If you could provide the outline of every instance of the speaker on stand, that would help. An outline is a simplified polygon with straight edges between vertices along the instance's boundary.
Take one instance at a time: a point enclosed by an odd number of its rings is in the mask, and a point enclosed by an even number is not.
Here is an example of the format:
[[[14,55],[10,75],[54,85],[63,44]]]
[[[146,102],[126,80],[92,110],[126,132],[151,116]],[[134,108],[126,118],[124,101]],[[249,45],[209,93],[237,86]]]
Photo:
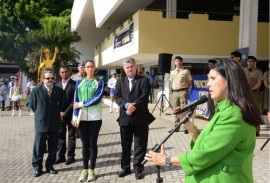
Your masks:
[[[171,107],[173,111],[173,108],[169,101],[164,93],[164,74],[166,73],[170,73],[171,68],[171,64],[172,54],[165,53],[161,53],[159,54],[158,65],[158,72],[161,73],[162,77],[162,93],[157,102],[152,112],[153,113],[159,102],[160,100],[161,102],[161,104],[159,108],[160,110],[160,115],[161,117],[161,113],[165,112],[168,109],[164,110],[164,98],[168,103],[170,108]]]
[[[158,66],[158,72],[162,73],[160,74],[170,73],[171,68],[171,64],[172,54],[165,53],[161,53],[160,55],[159,53]]]

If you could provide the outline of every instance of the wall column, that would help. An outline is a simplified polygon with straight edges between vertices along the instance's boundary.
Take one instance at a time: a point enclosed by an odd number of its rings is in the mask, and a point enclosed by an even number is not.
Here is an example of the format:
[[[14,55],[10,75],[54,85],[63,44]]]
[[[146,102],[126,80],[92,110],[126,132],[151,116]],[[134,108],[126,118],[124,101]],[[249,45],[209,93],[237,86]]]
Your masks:
[[[167,0],[166,3],[166,18],[176,18],[177,8],[177,0]]]
[[[239,48],[242,48],[249,47],[249,55],[251,55],[256,56],[257,52],[257,32],[258,12],[258,0],[241,0],[240,3],[240,16],[239,35]]]
[[[176,18],[177,12],[177,0],[167,0],[166,3],[166,18]],[[171,86],[171,83],[166,81],[170,80],[169,79],[169,74],[165,73],[164,80],[166,80],[162,82],[164,82],[164,93],[169,101],[172,101],[170,100],[171,96],[170,90]],[[166,102],[163,104],[167,107],[170,105]]]

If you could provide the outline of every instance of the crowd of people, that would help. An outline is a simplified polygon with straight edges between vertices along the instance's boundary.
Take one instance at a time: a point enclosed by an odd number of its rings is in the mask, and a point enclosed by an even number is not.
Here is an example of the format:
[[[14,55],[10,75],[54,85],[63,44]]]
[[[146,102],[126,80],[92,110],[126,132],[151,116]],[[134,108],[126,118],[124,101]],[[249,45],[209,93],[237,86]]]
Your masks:
[[[134,138],[134,149],[133,168],[136,179],[144,179],[144,160],[149,161],[151,165],[166,166],[181,166],[186,174],[186,182],[207,182],[211,180],[218,182],[252,182],[252,162],[256,139],[259,134],[259,128],[262,123],[259,105],[259,90],[263,82],[265,89],[264,107],[267,111],[269,122],[269,71],[263,73],[256,68],[257,58],[249,55],[246,68],[240,62],[242,54],[238,52],[232,52],[230,59],[213,59],[208,63],[209,69],[207,86],[209,90],[209,101],[213,102],[214,113],[208,125],[201,131],[194,124],[194,118],[190,118],[188,122],[184,124],[186,134],[191,135],[191,150],[183,154],[170,156],[165,152],[163,144],[160,152],[147,151],[149,125],[156,119],[149,111],[148,106],[153,86],[153,78],[148,71],[145,76],[138,74],[136,62],[132,57],[122,62],[125,76],[116,79],[116,72],[112,72],[107,85],[110,89],[111,104],[108,111],[113,113],[113,105],[117,105],[119,110],[119,117],[115,120],[119,123],[120,137],[122,150],[121,155],[121,169],[117,177],[124,177],[131,174],[131,149]],[[45,69],[42,74],[43,82],[37,86],[33,79],[28,82],[26,92],[29,99],[28,105],[30,109],[30,115],[35,115],[35,134],[32,161],[35,178],[43,175],[43,157],[47,146],[48,154],[45,164],[46,172],[57,175],[58,171],[54,169],[54,165],[62,163],[69,165],[75,162],[76,133],[78,133],[82,143],[82,170],[77,178],[80,182],[97,180],[95,170],[98,154],[98,139],[100,130],[102,126],[102,110],[101,101],[105,87],[104,81],[95,76],[96,68],[94,60],[86,60],[83,65],[78,65],[78,74],[72,75],[68,67],[62,65],[59,70],[60,82],[55,82],[56,76],[54,71],[50,69]],[[192,79],[190,70],[183,68],[183,58],[177,55],[174,60],[175,68],[170,73],[172,100],[174,110],[178,110],[187,104],[188,90],[192,84]],[[18,83],[18,78],[12,77],[8,87],[12,110],[12,116],[15,115],[15,107],[19,107],[19,117],[21,114],[21,107],[20,102],[22,90]],[[2,102],[7,99],[5,85],[0,83],[0,98]],[[175,124],[176,126],[189,110],[176,115]]]

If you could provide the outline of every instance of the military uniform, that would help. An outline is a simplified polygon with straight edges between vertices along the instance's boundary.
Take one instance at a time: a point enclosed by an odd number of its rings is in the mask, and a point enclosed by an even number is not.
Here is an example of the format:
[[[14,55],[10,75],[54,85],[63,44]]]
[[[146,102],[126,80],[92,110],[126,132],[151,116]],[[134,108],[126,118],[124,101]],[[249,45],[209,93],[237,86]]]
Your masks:
[[[269,109],[269,88],[265,87],[264,94],[264,109]],[[265,72],[263,76],[264,80],[266,80],[268,83],[269,85],[270,80],[269,75],[269,71]]]
[[[81,73],[75,73],[77,74],[73,74],[71,77],[72,80],[77,81],[83,79],[83,77],[79,74]]]
[[[259,70],[255,69],[257,68],[252,69],[244,68],[245,72],[249,85],[249,87],[251,90],[258,81],[262,81],[263,79],[263,73]],[[260,99],[259,98],[259,89],[255,90],[252,90],[251,92],[253,100],[255,101],[258,106],[259,106]]]
[[[188,69],[184,69],[184,68],[179,69],[175,68],[177,69],[172,70],[170,74],[170,80],[172,83],[171,89],[172,91],[172,103],[173,107],[176,107],[182,105],[186,105],[187,103],[188,95],[189,83],[192,79],[190,72]],[[175,125],[177,125],[179,123],[179,119],[176,119]],[[178,131],[179,131],[179,129],[175,130]]]
[[[259,70],[258,70],[255,68],[251,69],[247,68],[244,68],[245,73],[249,84],[249,87],[251,90],[258,81],[262,81],[263,79],[263,73]],[[259,89],[256,89],[251,91],[251,95],[255,103],[256,103],[260,110],[261,112],[261,109],[259,105],[260,104],[260,100]],[[260,127],[259,125],[256,129],[256,136],[259,136],[260,131]]]

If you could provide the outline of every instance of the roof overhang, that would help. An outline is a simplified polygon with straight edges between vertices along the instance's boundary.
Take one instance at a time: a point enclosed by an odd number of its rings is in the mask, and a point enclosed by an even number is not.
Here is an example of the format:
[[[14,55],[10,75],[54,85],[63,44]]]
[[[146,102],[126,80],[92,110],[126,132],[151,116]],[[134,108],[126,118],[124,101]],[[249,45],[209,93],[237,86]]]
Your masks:
[[[85,40],[90,41],[90,45],[96,45],[100,42],[118,27],[126,20],[132,16],[138,10],[146,7],[155,0],[109,0],[111,1],[105,0],[74,0],[71,16],[71,29],[76,32]]]

